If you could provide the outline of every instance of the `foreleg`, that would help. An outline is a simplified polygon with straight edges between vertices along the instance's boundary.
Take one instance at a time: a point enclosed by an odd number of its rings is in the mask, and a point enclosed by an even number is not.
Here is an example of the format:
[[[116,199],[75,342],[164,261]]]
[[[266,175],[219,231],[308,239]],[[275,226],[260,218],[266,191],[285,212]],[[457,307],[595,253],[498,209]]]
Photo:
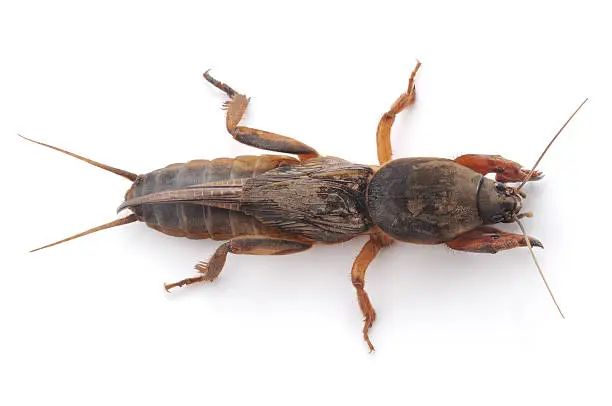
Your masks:
[[[454,161],[484,175],[491,173],[496,173],[496,180],[503,183],[508,182],[521,182],[529,175],[530,169],[524,169],[520,164],[497,155],[488,155],[468,154],[457,157]],[[535,171],[529,180],[533,181],[541,179],[544,175],[539,171]]]
[[[446,245],[455,250],[479,253],[496,253],[500,251],[521,247],[526,247],[527,243],[524,236],[521,234],[508,233],[489,226],[483,226],[465,233],[446,243]],[[543,248],[542,242],[532,237],[528,237],[532,246]]]

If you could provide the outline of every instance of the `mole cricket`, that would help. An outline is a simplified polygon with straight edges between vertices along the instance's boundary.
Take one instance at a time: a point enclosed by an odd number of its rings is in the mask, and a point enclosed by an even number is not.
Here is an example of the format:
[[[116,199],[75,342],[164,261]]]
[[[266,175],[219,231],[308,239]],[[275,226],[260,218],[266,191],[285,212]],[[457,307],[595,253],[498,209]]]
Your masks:
[[[236,141],[264,150],[294,155],[266,155],[198,160],[175,164],[140,175],[108,166],[47,144],[22,137],[33,142],[61,152],[126,178],[133,182],[117,211],[130,210],[130,215],[34,250],[39,250],[102,230],[139,221],[156,230],[172,236],[223,241],[208,260],[195,265],[196,275],[165,285],[166,290],[216,279],[223,268],[228,254],[245,255],[285,255],[304,251],[316,244],[335,244],[363,235],[370,236],[352,265],[351,278],[364,319],[363,336],[370,350],[375,350],[367,334],[377,316],[365,288],[365,277],[368,266],[381,250],[397,242],[424,244],[444,244],[455,250],[479,253],[493,253],[519,247],[527,247],[559,313],[563,316],[536,260],[532,247],[543,247],[541,242],[527,235],[520,219],[532,215],[521,211],[525,193],[521,190],[527,182],[541,179],[543,174],[536,169],[541,159],[561,132],[588,99],[584,100],[553,138],[530,170],[498,155],[467,154],[454,159],[427,157],[392,159],[390,135],[396,115],[413,105],[416,96],[415,77],[421,64],[418,60],[408,80],[407,90],[399,96],[379,121],[376,136],[379,165],[355,164],[339,158],[320,155],[314,148],[287,136],[239,125],[250,99],[204,72],[204,78],[230,97],[225,103],[227,130]],[[513,222],[519,226],[521,233],[515,234],[496,229],[492,224]],[[495,180],[488,178],[486,174],[495,174]]]

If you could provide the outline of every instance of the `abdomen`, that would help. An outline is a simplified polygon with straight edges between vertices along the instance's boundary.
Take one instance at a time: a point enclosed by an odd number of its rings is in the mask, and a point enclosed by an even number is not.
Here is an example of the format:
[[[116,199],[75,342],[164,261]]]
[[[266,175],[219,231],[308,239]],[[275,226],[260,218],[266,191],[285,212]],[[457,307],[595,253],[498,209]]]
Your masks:
[[[134,208],[136,215],[150,227],[169,235],[197,239],[210,238],[216,240],[224,240],[243,235],[281,235],[275,228],[264,225],[253,217],[237,211],[188,203],[156,203],[154,204],[144,204]],[[253,177],[283,165],[291,165],[300,162],[291,157],[274,155],[263,155],[259,156],[241,156],[234,158],[222,158],[211,160],[196,160],[168,166],[141,176],[139,181],[128,193],[127,198],[138,197],[153,193],[184,188],[188,186],[210,182]]]

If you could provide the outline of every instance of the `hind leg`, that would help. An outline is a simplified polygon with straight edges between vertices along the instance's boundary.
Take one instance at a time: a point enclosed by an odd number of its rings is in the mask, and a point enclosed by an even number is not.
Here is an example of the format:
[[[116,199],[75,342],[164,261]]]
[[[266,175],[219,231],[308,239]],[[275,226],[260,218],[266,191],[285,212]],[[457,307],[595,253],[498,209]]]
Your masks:
[[[309,146],[292,138],[269,132],[248,127],[238,125],[244,114],[250,100],[244,95],[237,92],[228,85],[213,78],[207,71],[203,76],[206,80],[227,94],[231,99],[224,104],[227,110],[226,123],[227,129],[234,139],[241,143],[265,150],[280,152],[299,155],[301,160],[317,157],[318,155],[317,151]]]
[[[207,262],[201,261],[195,267],[200,274],[174,283],[165,284],[165,289],[168,291],[176,287],[180,287],[196,283],[215,280],[223,269],[228,253],[250,255],[283,255],[295,253],[303,251],[311,247],[311,243],[256,236],[250,237],[239,237],[231,239],[220,246],[217,249]]]

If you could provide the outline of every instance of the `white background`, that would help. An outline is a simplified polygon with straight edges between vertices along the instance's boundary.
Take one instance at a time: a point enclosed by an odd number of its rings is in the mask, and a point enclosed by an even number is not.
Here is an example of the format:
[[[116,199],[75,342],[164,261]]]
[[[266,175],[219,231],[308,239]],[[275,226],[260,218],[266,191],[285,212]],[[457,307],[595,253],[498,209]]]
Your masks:
[[[21,2],[0,5],[0,121],[2,192],[2,292],[0,296],[0,403],[7,405],[36,404],[371,404],[610,404],[611,316],[609,245],[610,215],[609,158],[612,65],[609,60],[610,21],[608,11],[588,2],[450,2],[370,2],[370,6],[280,2],[142,3],[105,1],[94,7],[81,2]],[[378,257],[370,267],[366,286],[379,317],[370,335],[378,351],[370,355],[361,337],[362,320],[348,273],[364,238],[287,257],[230,256],[219,281],[166,295],[162,283],[193,275],[192,265],[210,255],[219,243],[171,238],[139,224],[124,226],[33,254],[26,251],[111,220],[129,185],[124,179],[17,138],[18,133],[139,174],[184,160],[261,153],[232,140],[224,129],[223,95],[200,77],[206,69],[252,98],[246,124],[298,138],[325,153],[361,163],[376,163],[375,132],[379,117],[403,90],[417,57],[424,63],[417,79],[418,102],[412,110],[399,116],[393,131],[394,155],[455,157],[465,153],[500,154],[530,167],[557,129],[586,95],[591,98],[540,165],[547,178],[527,187],[526,209],[536,214],[525,221],[528,231],[546,245],[536,253],[567,318],[559,317],[525,248],[496,255],[460,254],[444,247],[397,244]]]

